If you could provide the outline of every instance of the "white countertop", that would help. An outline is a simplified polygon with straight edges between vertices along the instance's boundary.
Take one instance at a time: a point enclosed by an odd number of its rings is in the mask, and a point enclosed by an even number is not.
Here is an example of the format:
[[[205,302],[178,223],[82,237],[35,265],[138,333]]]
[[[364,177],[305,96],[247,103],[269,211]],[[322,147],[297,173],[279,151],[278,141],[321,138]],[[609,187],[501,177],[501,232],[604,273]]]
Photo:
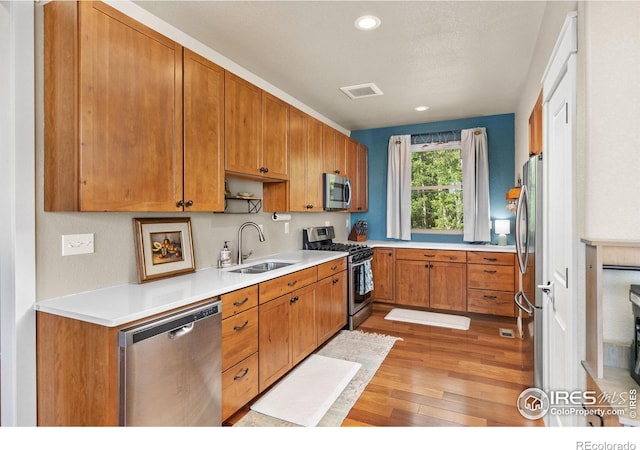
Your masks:
[[[409,241],[385,241],[367,240],[369,241],[359,242],[358,243],[367,245],[374,248],[378,247],[391,248],[427,249],[455,250],[466,251],[501,252],[514,253],[516,252],[515,245],[503,246],[488,244],[446,243],[423,242]],[[353,241],[348,242],[353,243]]]
[[[212,268],[203,269],[192,273],[146,283],[121,285],[39,301],[33,306],[36,310],[109,327],[113,327],[177,308],[288,274],[346,256],[346,252],[299,250],[248,260],[245,264],[222,269]],[[289,262],[293,265],[259,274],[244,274],[229,272],[235,269],[252,265],[266,260]]]

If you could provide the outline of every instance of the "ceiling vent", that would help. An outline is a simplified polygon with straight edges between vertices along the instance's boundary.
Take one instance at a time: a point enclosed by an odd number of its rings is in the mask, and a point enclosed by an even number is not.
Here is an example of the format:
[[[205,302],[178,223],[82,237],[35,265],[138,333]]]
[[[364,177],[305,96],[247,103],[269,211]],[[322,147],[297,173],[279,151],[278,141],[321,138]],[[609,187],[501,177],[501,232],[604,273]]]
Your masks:
[[[383,92],[373,83],[367,83],[365,84],[356,85],[352,86],[342,87],[339,89],[344,92],[347,96],[353,99],[383,95]]]

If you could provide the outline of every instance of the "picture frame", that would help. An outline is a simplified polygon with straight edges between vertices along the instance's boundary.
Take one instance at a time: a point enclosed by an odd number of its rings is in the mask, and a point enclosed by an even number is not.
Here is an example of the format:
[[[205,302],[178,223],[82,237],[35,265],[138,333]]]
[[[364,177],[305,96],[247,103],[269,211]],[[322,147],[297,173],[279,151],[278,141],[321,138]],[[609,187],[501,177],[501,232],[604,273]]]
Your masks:
[[[159,279],[195,272],[195,262],[191,224],[190,218],[134,218],[134,234],[137,268],[138,282],[142,283]]]

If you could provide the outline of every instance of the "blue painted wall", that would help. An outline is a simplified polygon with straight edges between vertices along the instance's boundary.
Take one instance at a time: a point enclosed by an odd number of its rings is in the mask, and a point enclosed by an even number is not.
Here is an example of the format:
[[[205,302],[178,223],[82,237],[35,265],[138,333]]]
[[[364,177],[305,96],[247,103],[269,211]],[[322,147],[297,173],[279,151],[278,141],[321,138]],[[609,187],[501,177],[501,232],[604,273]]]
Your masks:
[[[351,137],[367,146],[369,151],[368,160],[369,208],[367,213],[351,213],[351,223],[359,219],[368,220],[368,240],[391,240],[386,238],[386,194],[388,151],[388,142],[391,135],[416,134],[479,127],[485,127],[487,131],[489,160],[491,219],[511,219],[511,233],[508,237],[508,244],[514,244],[515,215],[506,209],[505,193],[513,186],[515,147],[514,114],[498,115],[383,128],[352,131]],[[412,234],[412,241],[450,242],[463,243],[462,235],[421,234]],[[497,236],[492,233],[492,242],[497,243]]]

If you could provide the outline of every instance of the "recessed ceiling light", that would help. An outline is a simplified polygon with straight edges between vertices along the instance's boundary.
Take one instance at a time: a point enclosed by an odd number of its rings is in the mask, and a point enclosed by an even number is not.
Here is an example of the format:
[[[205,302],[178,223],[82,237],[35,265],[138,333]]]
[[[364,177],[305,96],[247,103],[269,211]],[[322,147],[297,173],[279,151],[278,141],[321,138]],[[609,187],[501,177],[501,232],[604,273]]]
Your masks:
[[[415,110],[419,112],[425,111],[430,108],[427,106],[418,106],[414,108]]]
[[[378,17],[369,15],[359,17],[355,22],[356,29],[363,30],[372,30],[378,27],[382,23]]]

